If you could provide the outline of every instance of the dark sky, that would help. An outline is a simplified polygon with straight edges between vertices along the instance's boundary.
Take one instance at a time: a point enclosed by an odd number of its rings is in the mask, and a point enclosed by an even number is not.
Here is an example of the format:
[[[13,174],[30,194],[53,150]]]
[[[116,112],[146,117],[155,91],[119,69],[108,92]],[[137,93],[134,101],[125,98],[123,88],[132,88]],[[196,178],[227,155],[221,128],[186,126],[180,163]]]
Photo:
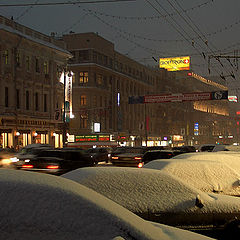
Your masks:
[[[130,2],[107,3],[51,6],[17,7],[0,7],[0,14],[7,17],[13,16],[16,21],[22,24],[49,35],[52,32],[62,35],[74,30],[75,33],[86,32],[96,32],[103,37],[113,42],[116,50],[142,63],[152,65],[159,65],[152,58],[181,56],[190,55],[193,71],[201,75],[208,75],[208,56],[223,54],[233,56],[239,48],[240,44],[240,1],[234,0],[138,0]],[[235,74],[237,79],[239,76],[236,63],[232,59],[227,60],[222,58],[218,61],[211,57],[210,72],[211,75],[225,75],[231,81],[238,81],[226,75]],[[63,2],[66,0],[20,0],[16,1],[0,0],[0,4],[59,2]]]

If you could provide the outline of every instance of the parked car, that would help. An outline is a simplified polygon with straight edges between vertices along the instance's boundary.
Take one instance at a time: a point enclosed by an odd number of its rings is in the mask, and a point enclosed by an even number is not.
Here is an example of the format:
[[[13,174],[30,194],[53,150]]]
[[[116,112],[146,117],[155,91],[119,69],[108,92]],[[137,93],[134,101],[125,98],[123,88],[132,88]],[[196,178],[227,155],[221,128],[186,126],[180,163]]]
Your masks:
[[[118,166],[137,167],[142,167],[143,164],[142,159],[143,155],[147,150],[147,148],[143,147],[122,147],[124,148],[119,148],[112,152],[111,159],[112,164]]]
[[[142,168],[140,169],[135,168],[113,167],[103,167],[99,168],[89,168],[79,169],[62,175],[62,177],[75,181],[105,196],[133,212],[134,213],[147,220],[169,225],[187,230],[199,232],[218,239],[223,236],[226,227],[232,225],[232,219],[240,219],[240,198],[230,196],[211,193],[206,193],[191,186],[186,182],[178,178],[164,172],[158,170]],[[237,222],[235,229],[238,233],[234,238],[224,238],[227,239],[239,239],[239,223]],[[216,235],[212,236],[213,231]]]
[[[184,145],[184,146],[177,147],[173,147],[172,150],[177,151],[179,151],[181,153],[196,152],[196,148],[193,146]]]
[[[103,147],[99,147],[95,148],[91,148],[87,150],[87,153],[89,153],[91,157],[92,157],[94,162],[97,164],[99,162],[104,162],[108,163],[110,160],[112,150],[111,148]]]
[[[171,150],[151,150],[153,151],[149,151],[145,152],[142,158],[142,162],[145,164],[153,160],[158,159],[167,159],[171,158],[175,156],[175,152]]]
[[[85,152],[86,151],[80,150],[71,150],[56,149],[52,150],[44,150],[39,153],[38,156],[35,157],[26,162],[25,160],[25,164],[20,167],[21,170],[26,170],[35,171],[52,174],[59,175],[78,168],[85,167],[94,166],[94,162],[90,155]]]
[[[215,156],[216,159],[214,159],[214,153],[212,153],[212,160],[202,160],[181,159],[171,158],[173,159],[161,159],[152,161],[148,163],[143,166],[145,168],[161,170],[161,171],[171,175],[179,178],[187,182],[194,187],[204,192],[216,193],[221,194],[236,196],[240,196],[240,183],[239,185],[240,174],[236,171],[232,167],[225,163],[217,160],[220,156]]]
[[[186,231],[161,224],[153,223],[142,219],[116,203],[92,190],[82,185],[64,178],[45,174],[37,174],[14,170],[0,169],[0,187],[1,191],[0,206],[0,233],[1,239],[16,240],[16,239],[73,240],[91,240],[95,239],[100,240],[131,240],[135,239],[140,240],[193,240],[208,240],[209,238],[192,232]]]
[[[217,144],[201,144],[203,145],[199,145],[196,150],[196,152],[212,152],[212,150],[213,150],[216,145],[217,147]]]

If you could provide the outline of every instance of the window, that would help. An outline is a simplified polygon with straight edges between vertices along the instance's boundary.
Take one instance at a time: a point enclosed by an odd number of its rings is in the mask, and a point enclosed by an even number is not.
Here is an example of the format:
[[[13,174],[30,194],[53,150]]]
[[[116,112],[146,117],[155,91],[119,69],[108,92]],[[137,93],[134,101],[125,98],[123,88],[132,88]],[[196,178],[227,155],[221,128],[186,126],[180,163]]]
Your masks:
[[[47,94],[44,94],[44,112],[47,112]]]
[[[80,128],[87,128],[87,124],[88,120],[87,115],[82,116],[81,114],[80,121]]]
[[[36,58],[35,63],[35,71],[39,73],[40,73],[39,60],[40,59]]]
[[[9,91],[8,87],[5,87],[5,107],[8,107],[9,105]]]
[[[20,52],[17,52],[16,57],[16,64],[19,68],[20,66]]]
[[[88,81],[88,72],[80,72],[79,75],[80,76],[79,81],[81,83],[87,83]]]
[[[26,68],[28,72],[30,69],[30,57],[28,56],[26,56]]]
[[[9,52],[10,51],[6,50],[4,52],[4,60],[5,64],[9,64]]]
[[[35,93],[35,111],[38,111],[39,109],[39,97],[38,93]]]
[[[96,80],[97,84],[102,85],[103,83],[103,76],[99,74],[96,75]]]
[[[18,88],[16,91],[16,106],[18,110],[20,107],[20,91]]]
[[[29,91],[26,91],[26,110],[29,110],[29,101],[30,103],[29,99],[30,101],[29,96]]]
[[[88,50],[83,50],[79,51],[79,60],[82,61],[88,61],[89,59],[89,54]]]
[[[97,96],[95,94],[93,97],[93,105],[92,103],[93,107],[95,107],[97,106]]]
[[[86,95],[82,95],[80,98],[80,105],[83,106],[84,104],[84,107],[87,103],[87,100]]]
[[[44,61],[44,74],[49,74],[49,62],[48,61]]]

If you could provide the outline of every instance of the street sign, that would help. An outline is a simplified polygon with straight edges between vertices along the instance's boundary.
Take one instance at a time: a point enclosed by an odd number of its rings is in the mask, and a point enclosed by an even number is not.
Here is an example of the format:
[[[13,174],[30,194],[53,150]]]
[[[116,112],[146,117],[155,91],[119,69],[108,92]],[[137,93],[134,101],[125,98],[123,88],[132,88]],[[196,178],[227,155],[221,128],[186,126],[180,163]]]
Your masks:
[[[228,91],[217,91],[213,92],[203,92],[185,93],[169,94],[155,95],[137,96],[129,97],[129,104],[144,103],[154,103],[173,102],[193,101],[208,100],[221,100],[228,99]]]

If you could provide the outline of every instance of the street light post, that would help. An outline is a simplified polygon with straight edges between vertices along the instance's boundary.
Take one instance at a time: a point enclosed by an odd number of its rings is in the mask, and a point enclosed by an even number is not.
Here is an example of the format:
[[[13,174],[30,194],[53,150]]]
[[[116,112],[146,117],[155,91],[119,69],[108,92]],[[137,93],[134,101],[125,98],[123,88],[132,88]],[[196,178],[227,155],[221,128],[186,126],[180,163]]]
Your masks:
[[[65,148],[67,139],[66,134],[66,100],[65,102],[66,96],[66,72],[64,68],[64,95],[63,99],[64,98],[63,113],[63,134],[62,132],[63,136],[63,148],[64,146]]]

